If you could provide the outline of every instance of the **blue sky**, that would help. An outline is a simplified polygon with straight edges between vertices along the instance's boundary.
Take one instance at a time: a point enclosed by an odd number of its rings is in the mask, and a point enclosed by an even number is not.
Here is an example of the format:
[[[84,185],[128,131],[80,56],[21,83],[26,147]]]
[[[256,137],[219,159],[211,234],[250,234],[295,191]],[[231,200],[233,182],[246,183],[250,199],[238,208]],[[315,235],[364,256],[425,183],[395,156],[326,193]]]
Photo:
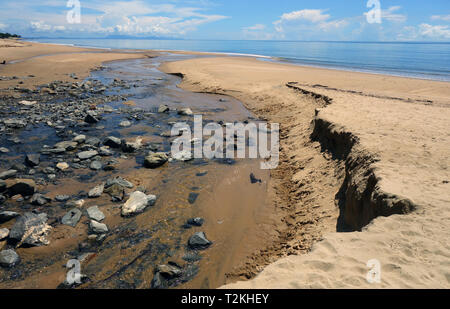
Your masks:
[[[68,0],[50,0],[32,1],[16,0],[12,1],[0,0],[0,30],[20,34],[26,37],[87,37],[91,38],[118,35],[144,37],[163,37],[197,39],[225,39],[296,40],[397,41],[450,41],[450,0],[380,0],[381,8],[381,23],[368,23],[367,13],[375,6],[367,7],[368,0],[347,0],[343,1],[329,0],[168,0],[141,0],[121,1],[79,0],[81,7],[81,23],[68,23],[67,13],[71,8],[67,6]]]

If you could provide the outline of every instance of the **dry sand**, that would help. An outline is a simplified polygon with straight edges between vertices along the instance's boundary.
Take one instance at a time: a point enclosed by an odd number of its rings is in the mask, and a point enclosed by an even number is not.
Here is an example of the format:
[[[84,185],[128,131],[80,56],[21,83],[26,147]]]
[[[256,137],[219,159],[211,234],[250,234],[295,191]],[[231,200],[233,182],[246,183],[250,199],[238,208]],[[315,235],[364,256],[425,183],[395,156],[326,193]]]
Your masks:
[[[185,76],[182,87],[191,90],[227,94],[242,100],[246,106],[271,122],[279,122],[281,126],[282,163],[279,170],[273,172],[273,177],[278,179],[279,207],[287,211],[281,227],[279,245],[269,249],[270,255],[285,256],[266,267],[256,278],[227,285],[223,288],[450,288],[450,248],[449,244],[450,198],[450,83],[293,66],[246,58],[216,57],[190,60],[165,64],[162,68],[168,72],[182,72]],[[381,263],[381,283],[369,284],[365,278],[369,270],[367,262],[375,258]],[[260,259],[263,251],[255,255],[253,262],[262,266],[272,258]],[[349,228],[363,232],[336,233]],[[308,249],[318,239],[308,254],[298,254]],[[280,172],[291,179],[280,177]],[[250,273],[243,271],[242,278]]]

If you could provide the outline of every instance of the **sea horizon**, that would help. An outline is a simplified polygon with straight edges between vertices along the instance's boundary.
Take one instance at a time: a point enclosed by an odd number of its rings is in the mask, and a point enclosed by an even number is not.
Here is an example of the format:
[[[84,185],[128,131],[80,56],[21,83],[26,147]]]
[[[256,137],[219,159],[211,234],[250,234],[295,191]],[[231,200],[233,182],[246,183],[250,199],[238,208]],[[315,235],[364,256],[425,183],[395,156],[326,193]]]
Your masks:
[[[42,43],[48,43],[90,48],[97,48],[135,50],[145,49],[156,50],[205,52],[241,56],[257,57],[267,61],[273,61],[297,65],[366,73],[379,74],[437,81],[450,81],[450,42],[392,42],[384,41],[380,42],[360,41],[303,41],[281,40],[213,40],[191,39],[157,39],[135,38],[85,38],[81,39],[69,38],[39,38],[25,37],[24,40]]]

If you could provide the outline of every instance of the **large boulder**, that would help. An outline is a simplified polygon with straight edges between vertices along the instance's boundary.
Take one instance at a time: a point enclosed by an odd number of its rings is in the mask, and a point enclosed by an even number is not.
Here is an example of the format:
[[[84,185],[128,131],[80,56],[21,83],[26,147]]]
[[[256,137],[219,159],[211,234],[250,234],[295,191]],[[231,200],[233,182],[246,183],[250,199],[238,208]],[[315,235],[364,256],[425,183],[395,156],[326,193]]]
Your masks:
[[[146,157],[145,158],[144,163],[144,167],[153,169],[159,167],[163,165],[168,161],[168,157],[166,153],[162,153],[160,152],[158,153],[151,153]]]
[[[10,231],[9,238],[16,241],[18,243],[17,246],[25,245],[32,246],[40,246],[49,244],[47,237],[51,229],[51,228],[46,222],[46,215],[38,215],[34,213],[28,212],[18,218]]]
[[[156,196],[152,195],[146,195],[145,193],[138,191],[136,191],[131,194],[129,200],[128,198],[127,202],[122,205],[122,216],[131,216],[140,213],[141,213],[149,206],[153,206],[156,201]]]

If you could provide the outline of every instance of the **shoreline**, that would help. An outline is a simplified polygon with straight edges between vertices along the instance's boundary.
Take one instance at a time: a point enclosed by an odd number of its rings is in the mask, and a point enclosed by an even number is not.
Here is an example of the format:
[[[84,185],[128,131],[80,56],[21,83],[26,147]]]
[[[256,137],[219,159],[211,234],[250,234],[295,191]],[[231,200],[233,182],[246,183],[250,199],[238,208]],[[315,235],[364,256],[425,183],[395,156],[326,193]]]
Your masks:
[[[440,170],[436,164],[439,160],[445,166],[449,145],[448,137],[441,130],[449,129],[445,122],[450,98],[448,83],[318,68],[299,67],[289,64],[265,63],[252,58],[226,57],[207,57],[161,64],[164,72],[185,74],[181,87],[186,90],[226,95],[236,98],[250,110],[272,122],[278,122],[282,124],[281,167],[272,173],[279,195],[276,202],[282,218],[278,231],[278,239],[270,246],[250,257],[249,262],[239,266],[229,277],[231,282],[254,277],[264,269],[253,281],[238,283],[230,287],[242,288],[253,287],[356,287],[347,281],[352,278],[363,287],[365,255],[354,258],[348,244],[351,237],[359,240],[359,249],[374,253],[374,248],[368,249],[364,246],[377,240],[379,250],[389,245],[392,240],[404,233],[423,241],[421,245],[434,255],[437,251],[433,243],[412,233],[421,218],[417,211],[400,217],[377,218],[363,233],[350,234],[335,233],[337,221],[341,215],[335,201],[343,201],[335,195],[340,191],[365,192],[368,179],[352,179],[353,176],[373,169],[372,163],[377,164],[375,178],[383,181],[398,192],[382,191],[392,195],[385,202],[403,196],[414,201],[414,207],[431,214],[433,222],[441,227],[435,208],[437,204],[447,211],[445,203],[448,199],[443,182],[437,189],[432,189],[428,172],[448,178],[448,172]],[[433,287],[439,282],[446,286],[439,271],[445,273],[448,268],[433,266],[428,272],[422,267],[417,273],[408,268],[408,263],[416,260],[407,254],[406,244],[400,241],[400,248],[411,260],[390,262],[387,282],[382,287],[408,287],[408,283],[399,279],[394,264],[407,270],[414,280],[417,276],[438,277],[423,283]],[[354,229],[364,227],[368,222],[358,222],[360,216],[358,194],[350,195],[346,199],[354,199],[353,212],[346,217]],[[400,156],[407,164],[399,164],[395,147],[419,157],[426,163],[415,173],[408,173],[407,169],[414,169],[420,160],[411,161],[412,156]],[[431,150],[438,151],[439,159],[423,157],[417,146],[420,142],[431,143]],[[154,51],[132,53],[117,53],[112,50],[107,61],[126,59],[126,56],[143,57]],[[422,188],[425,193],[431,192],[438,197],[419,197],[415,191],[401,183],[405,179]],[[414,129],[416,125],[424,129],[425,135],[415,137],[404,132]],[[386,236],[396,222],[401,222],[406,230]],[[403,126],[398,134],[390,133],[399,128],[393,127],[403,112]],[[96,57],[86,66],[90,68],[100,65],[102,57]],[[337,278],[331,279],[338,263],[348,272],[339,272]],[[427,226],[433,236],[440,235],[439,229]],[[361,120],[351,118],[355,109],[360,111]],[[339,253],[339,262],[330,261],[334,251]],[[306,273],[294,278],[288,274],[300,270]],[[386,144],[387,149],[379,153],[379,140]],[[411,180],[413,176],[423,178],[426,185]],[[361,160],[367,152],[370,159],[368,166]],[[315,272],[321,274],[314,284],[310,283]],[[418,281],[412,280],[411,287],[424,287]],[[426,126],[426,121],[436,121],[440,126]],[[402,171],[400,179],[394,178],[394,170]],[[47,56],[60,62],[63,55]],[[361,187],[345,187],[345,183],[355,183]],[[380,250],[388,260],[392,258],[385,250]],[[441,147],[431,140],[431,136],[440,141]],[[383,166],[376,162],[391,163]],[[313,252],[305,255],[297,255],[309,252],[313,248]],[[424,119],[417,118],[417,114],[422,115]],[[186,54],[208,54],[195,52]],[[444,243],[444,251],[449,249]],[[331,98],[331,105],[326,98]]]
[[[404,78],[444,82],[450,82],[450,77],[444,78],[436,78],[433,74],[425,73],[412,73],[399,71],[397,72],[392,72],[381,69],[376,69],[352,68],[343,66],[339,67],[340,66],[313,64],[308,64],[294,58],[290,58],[281,56],[272,56],[256,54],[252,54],[233,52],[229,52],[211,51],[207,52],[184,50],[158,49],[141,49],[123,48],[119,49],[111,48],[78,45],[74,44],[54,43],[56,45],[68,46],[78,48],[96,49],[105,50],[124,50],[132,52],[146,51],[163,52],[186,54],[211,55],[216,56],[231,56],[256,58],[268,61],[272,61],[276,63],[293,65],[302,67],[332,70],[368,74],[381,75]],[[34,42],[38,44],[54,44],[52,43],[46,43]],[[354,42],[357,43],[369,43],[367,42]],[[432,44],[436,44],[439,42],[433,42]],[[387,42],[388,44],[393,42]]]

